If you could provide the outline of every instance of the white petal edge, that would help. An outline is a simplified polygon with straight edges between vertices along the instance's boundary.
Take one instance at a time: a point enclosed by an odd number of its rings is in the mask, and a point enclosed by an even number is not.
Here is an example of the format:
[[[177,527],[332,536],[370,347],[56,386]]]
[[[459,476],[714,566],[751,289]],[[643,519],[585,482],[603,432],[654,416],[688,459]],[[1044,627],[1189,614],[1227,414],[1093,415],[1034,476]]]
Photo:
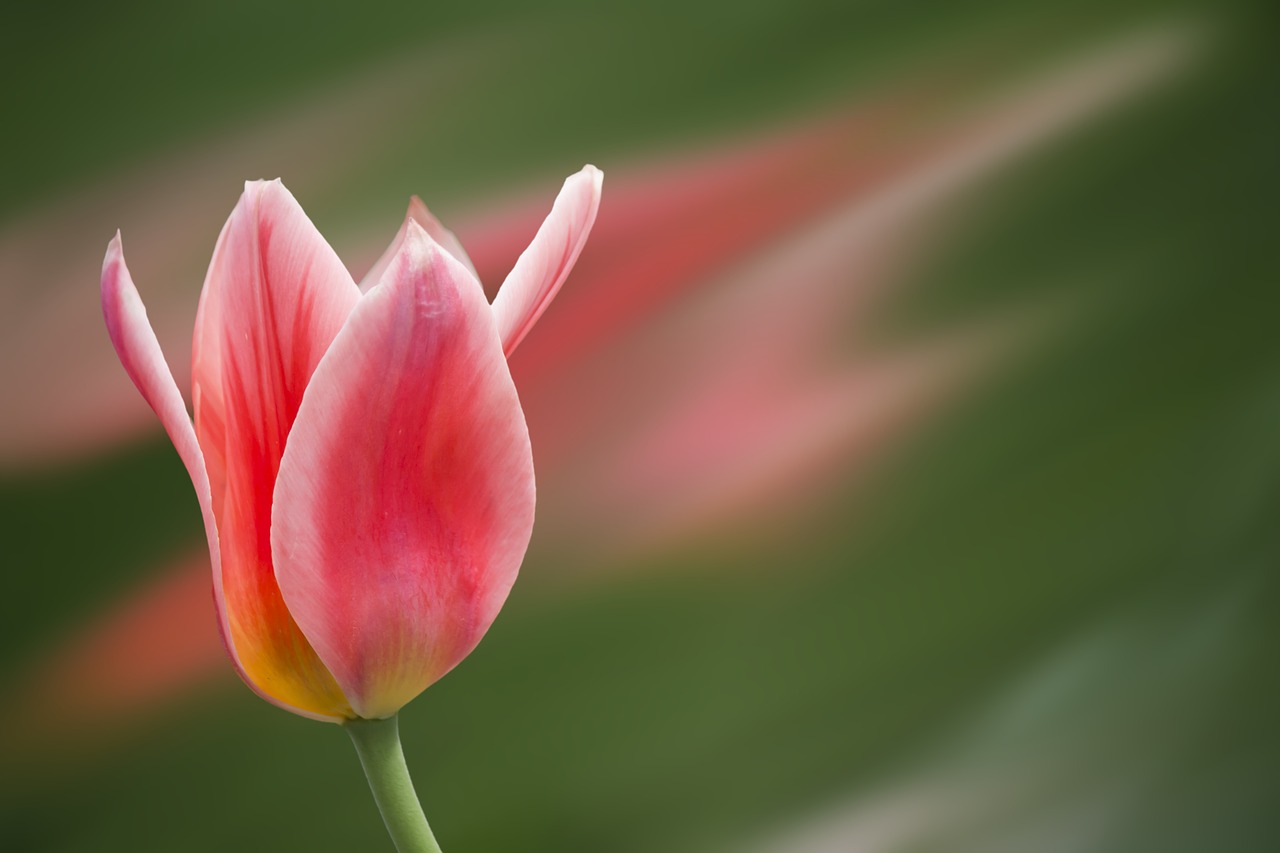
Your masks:
[[[602,188],[603,172],[591,165],[586,165],[582,170],[566,179],[551,211],[504,281],[492,304],[505,355],[510,356],[550,303],[567,277],[582,250],[597,215]]]

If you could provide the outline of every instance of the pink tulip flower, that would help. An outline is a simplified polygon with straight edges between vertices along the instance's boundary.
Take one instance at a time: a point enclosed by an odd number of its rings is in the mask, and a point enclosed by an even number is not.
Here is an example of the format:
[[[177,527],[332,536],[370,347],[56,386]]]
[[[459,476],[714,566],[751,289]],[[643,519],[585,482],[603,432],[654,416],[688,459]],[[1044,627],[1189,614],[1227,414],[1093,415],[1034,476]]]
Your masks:
[[[222,640],[241,678],[264,699],[302,716],[331,721],[387,718],[462,660],[480,642],[512,587],[531,533],[536,492],[526,423],[506,361],[558,291],[580,253],[598,210],[602,173],[590,165],[567,180],[549,215],[489,305],[464,250],[415,197],[396,239],[359,286],[281,182],[248,182],[217,243],[199,303],[193,342],[193,423],[125,264],[119,234],[108,246],[102,274],[102,304],[110,338],[128,374],[159,417],[189,473],[202,511],[212,560],[214,597]]]

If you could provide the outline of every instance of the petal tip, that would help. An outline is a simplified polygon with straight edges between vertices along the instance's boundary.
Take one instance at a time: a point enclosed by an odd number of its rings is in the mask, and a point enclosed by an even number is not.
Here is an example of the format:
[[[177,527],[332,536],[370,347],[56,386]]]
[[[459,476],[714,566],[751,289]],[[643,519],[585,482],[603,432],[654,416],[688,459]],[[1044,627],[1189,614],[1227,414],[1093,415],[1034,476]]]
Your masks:
[[[443,256],[448,255],[428,230],[418,221],[411,217],[406,220],[403,241],[397,254],[407,254],[411,266],[419,268],[433,267],[442,261]]]
[[[405,236],[405,246],[422,246],[424,251],[439,248],[437,243],[427,230],[417,219],[410,216],[406,219]]]
[[[493,304],[506,354],[510,355],[545,310],[569,274],[584,246],[596,218],[602,193],[603,172],[592,164],[586,164],[577,172],[566,178],[549,214],[530,244],[521,255],[496,295]]]
[[[284,186],[282,180],[279,177],[271,179],[254,179],[246,180],[244,184],[244,195],[247,199],[251,197],[260,199],[269,192],[288,191]]]
[[[404,242],[400,250],[411,250],[421,262],[434,263],[446,257],[452,260],[456,260],[427,225],[416,218],[411,217],[406,220],[404,238]]]
[[[122,237],[121,233],[118,228],[109,242],[107,248],[104,259],[104,271],[113,263],[117,262],[123,258]]]
[[[591,186],[591,192],[598,197],[602,189],[603,175],[603,171],[592,164],[585,164],[583,168],[569,178],[567,182],[577,179],[584,179],[590,182]]]
[[[100,290],[104,311],[107,315],[109,331],[112,326],[114,313],[109,303],[121,298],[121,293],[131,285],[123,254],[122,238],[119,229],[109,242],[104,257],[100,278]]]

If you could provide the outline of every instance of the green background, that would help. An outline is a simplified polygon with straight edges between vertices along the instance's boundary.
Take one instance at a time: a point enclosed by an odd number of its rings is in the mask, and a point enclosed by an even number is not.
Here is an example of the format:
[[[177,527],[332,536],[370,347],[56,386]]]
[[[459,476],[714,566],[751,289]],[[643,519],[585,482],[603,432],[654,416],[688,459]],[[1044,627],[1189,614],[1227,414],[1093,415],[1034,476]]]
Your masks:
[[[613,548],[599,564],[538,535],[510,601],[477,652],[400,715],[406,752],[430,820],[446,851],[1265,851],[1280,845],[1277,660],[1280,538],[1280,335],[1276,335],[1280,121],[1274,12],[1246,3],[682,2],[635,5],[220,3],[193,12],[175,4],[47,5],[10,12],[0,35],[0,113],[4,118],[0,234],[48,203],[160,162],[181,164],[204,144],[299,108],[346,109],[362,154],[314,185],[290,180],[290,158],[268,159],[333,243],[390,223],[414,191],[444,215],[513,185],[549,187],[587,161],[606,170],[605,212],[614,178],[702,146],[722,146],[898,93],[922,78],[946,94],[929,108],[945,114],[1117,37],[1173,22],[1196,34],[1195,56],[1175,76],[992,173],[878,307],[869,335],[897,347],[1008,306],[1073,304],[1071,319],[1042,344],[1014,350],[858,474],[837,470],[837,484],[763,534],[733,524],[649,549]],[[354,754],[340,730],[281,714],[240,686],[228,666],[203,687],[101,726],[14,718],[0,737],[0,848],[11,850],[389,850]],[[0,483],[5,585],[0,653],[4,705],[18,710],[53,650],[203,540],[184,470],[156,428],[83,452],[7,466]],[[341,93],[401,62],[423,103],[361,133],[362,101]],[[116,224],[71,222],[59,236],[69,244],[104,246]],[[49,283],[0,280],[11,313]],[[192,309],[206,255],[188,259]],[[43,368],[6,348],[11,372]],[[95,301],[96,268],[84,270],[83,300]]]

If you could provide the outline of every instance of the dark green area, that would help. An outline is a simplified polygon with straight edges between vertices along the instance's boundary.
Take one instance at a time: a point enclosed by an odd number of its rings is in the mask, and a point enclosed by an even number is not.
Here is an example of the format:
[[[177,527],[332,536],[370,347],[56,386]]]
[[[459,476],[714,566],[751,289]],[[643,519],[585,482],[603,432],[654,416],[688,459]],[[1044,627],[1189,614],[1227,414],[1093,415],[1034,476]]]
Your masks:
[[[0,41],[0,114],[7,116],[4,165],[0,167],[0,222],[50,190],[69,188],[112,169],[139,166],[158,153],[271,116],[280,106],[325,90],[356,73],[393,59],[436,52],[485,52],[478,78],[466,62],[455,77],[441,77],[433,90],[446,104],[425,106],[402,142],[422,176],[400,169],[393,187],[398,201],[405,184],[442,187],[494,184],[535,164],[581,163],[584,154],[641,152],[692,132],[732,129],[759,117],[806,110],[854,88],[868,76],[922,64],[957,47],[976,56],[1053,54],[1083,34],[1150,19],[1152,11],[1178,5],[1140,0],[1120,4],[1098,0],[1051,9],[1008,1],[961,7],[943,0],[906,4],[883,0],[786,4],[763,0],[731,4],[677,0],[602,6],[581,0],[523,3],[217,3],[194,10],[152,1],[122,4],[26,5],[8,15]]]
[[[0,671],[12,678],[14,666],[99,610],[104,601],[140,583],[145,572],[160,571],[179,549],[202,540],[203,533],[198,504],[182,464],[169,442],[151,441],[79,467],[0,478],[0,518],[4,518],[3,541],[9,567],[0,636]]]

